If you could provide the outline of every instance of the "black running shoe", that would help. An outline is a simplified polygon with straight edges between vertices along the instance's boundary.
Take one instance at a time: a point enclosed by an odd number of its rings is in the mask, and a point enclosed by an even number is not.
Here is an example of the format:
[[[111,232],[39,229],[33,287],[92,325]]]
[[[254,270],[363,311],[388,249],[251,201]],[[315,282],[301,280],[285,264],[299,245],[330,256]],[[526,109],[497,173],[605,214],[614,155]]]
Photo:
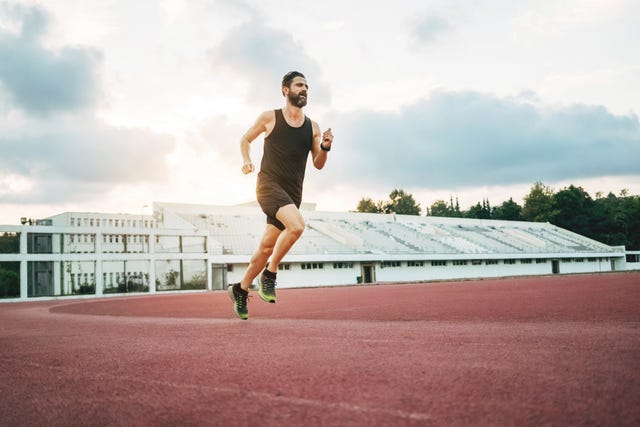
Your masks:
[[[228,293],[230,298],[234,304],[234,310],[236,314],[240,319],[247,320],[248,316],[247,302],[249,293],[241,288],[239,283],[228,285]]]
[[[276,280],[265,276],[264,273],[262,273],[259,280],[259,296],[265,301],[271,303],[275,303],[276,301],[275,286],[276,288]]]

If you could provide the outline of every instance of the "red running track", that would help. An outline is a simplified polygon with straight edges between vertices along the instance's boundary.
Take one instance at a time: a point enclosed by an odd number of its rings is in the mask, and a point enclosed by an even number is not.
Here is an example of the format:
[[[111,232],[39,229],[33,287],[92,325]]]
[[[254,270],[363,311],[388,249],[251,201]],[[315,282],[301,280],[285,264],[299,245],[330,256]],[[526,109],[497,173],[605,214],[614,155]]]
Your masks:
[[[589,275],[555,276],[437,283],[278,290],[278,304],[265,304],[257,296],[251,299],[249,321],[236,320],[226,293],[216,292],[0,304],[0,425],[92,425],[330,426],[603,425],[640,425],[640,272]]]

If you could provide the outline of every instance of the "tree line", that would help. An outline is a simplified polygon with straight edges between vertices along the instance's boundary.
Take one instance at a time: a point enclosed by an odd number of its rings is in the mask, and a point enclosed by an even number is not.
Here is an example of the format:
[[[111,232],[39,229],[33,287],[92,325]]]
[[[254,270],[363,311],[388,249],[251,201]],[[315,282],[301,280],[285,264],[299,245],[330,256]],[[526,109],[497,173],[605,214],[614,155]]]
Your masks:
[[[540,222],[547,222],[609,245],[624,245],[629,250],[640,250],[640,196],[629,194],[627,190],[622,190],[619,195],[597,193],[593,199],[582,187],[571,185],[558,191],[540,182],[536,182],[524,198],[524,204],[520,205],[511,198],[496,206],[492,206],[488,198],[472,206],[467,210],[461,210],[457,199],[451,197],[449,201],[437,200],[425,209],[425,215],[430,216]],[[357,212],[382,213],[392,213],[410,215],[421,215],[422,209],[413,196],[400,189],[394,189],[389,196],[389,200],[375,202],[370,198],[362,198],[357,205]]]

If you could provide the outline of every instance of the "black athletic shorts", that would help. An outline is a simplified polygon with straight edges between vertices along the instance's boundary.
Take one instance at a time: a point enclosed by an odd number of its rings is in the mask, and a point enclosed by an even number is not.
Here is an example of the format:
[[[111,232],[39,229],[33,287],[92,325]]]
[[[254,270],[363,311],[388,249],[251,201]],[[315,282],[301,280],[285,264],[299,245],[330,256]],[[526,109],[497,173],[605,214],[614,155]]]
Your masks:
[[[267,217],[266,222],[283,231],[285,227],[276,217],[276,212],[282,207],[293,203],[299,209],[301,202],[301,197],[297,195],[293,195],[288,192],[277,182],[263,174],[259,174],[258,177],[256,191],[257,200],[261,208]]]

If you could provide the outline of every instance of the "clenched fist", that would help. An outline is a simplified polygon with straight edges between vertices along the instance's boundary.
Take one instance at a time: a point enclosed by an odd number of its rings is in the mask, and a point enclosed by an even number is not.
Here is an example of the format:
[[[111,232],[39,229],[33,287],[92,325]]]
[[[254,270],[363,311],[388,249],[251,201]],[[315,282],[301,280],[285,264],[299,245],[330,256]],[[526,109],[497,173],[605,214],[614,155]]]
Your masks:
[[[327,130],[323,132],[322,137],[322,141],[321,145],[323,146],[326,151],[330,150],[334,137],[332,133],[331,128],[328,128]]]
[[[244,163],[241,170],[242,170],[243,174],[248,174],[254,172],[255,167],[251,161],[249,161]]]

